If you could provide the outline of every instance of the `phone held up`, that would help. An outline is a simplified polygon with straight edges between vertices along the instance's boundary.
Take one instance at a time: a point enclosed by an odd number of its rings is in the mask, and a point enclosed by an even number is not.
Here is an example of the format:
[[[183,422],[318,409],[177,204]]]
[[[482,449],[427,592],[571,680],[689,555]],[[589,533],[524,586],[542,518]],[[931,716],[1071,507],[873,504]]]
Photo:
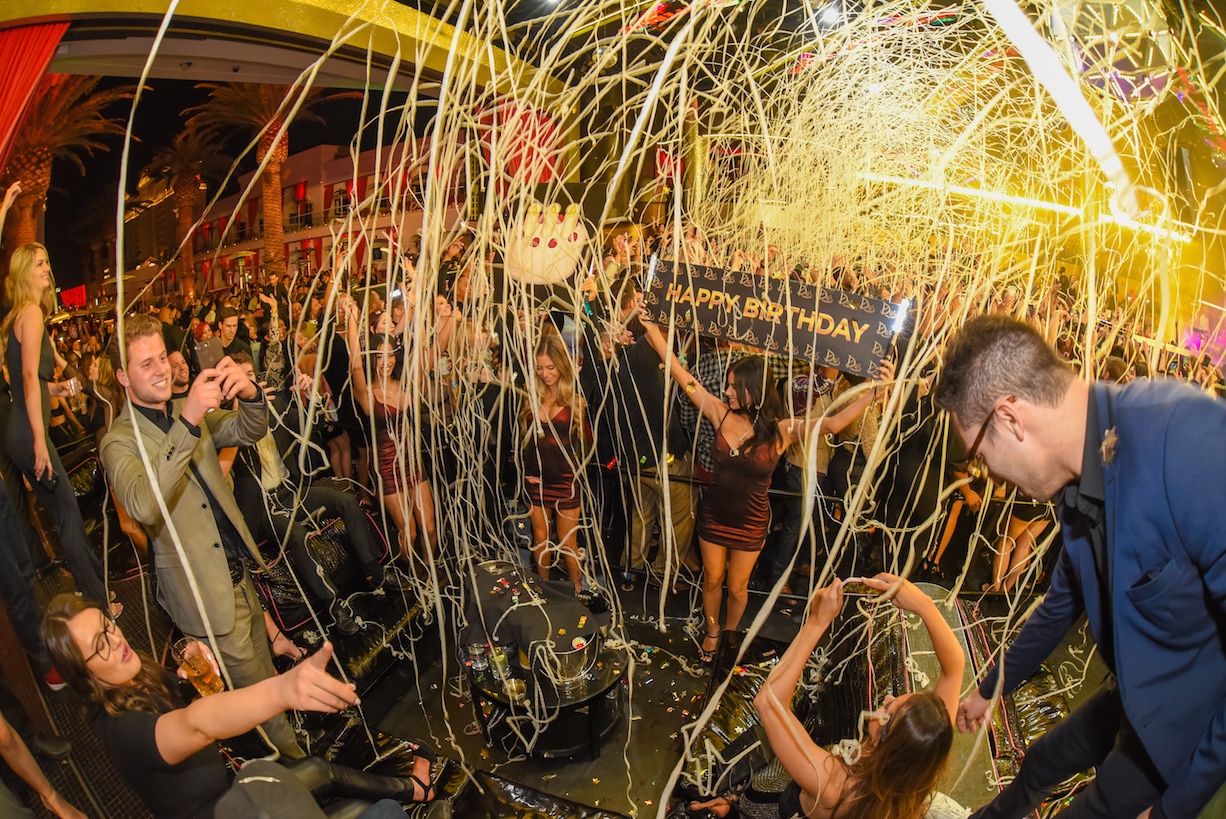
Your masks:
[[[223,357],[224,353],[219,337],[212,337],[201,342],[196,345],[196,355],[197,361],[201,369],[210,369],[216,367]]]

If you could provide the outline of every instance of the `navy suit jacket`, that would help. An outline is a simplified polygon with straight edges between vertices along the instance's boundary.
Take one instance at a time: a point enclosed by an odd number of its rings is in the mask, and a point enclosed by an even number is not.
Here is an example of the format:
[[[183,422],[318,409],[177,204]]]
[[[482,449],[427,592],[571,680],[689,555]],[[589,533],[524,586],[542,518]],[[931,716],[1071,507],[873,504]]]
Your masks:
[[[1126,715],[1167,784],[1160,811],[1173,819],[1194,818],[1226,780],[1226,403],[1177,382],[1141,380],[1122,388],[1092,384],[1090,400],[1097,401],[1099,443],[1110,428],[1115,428],[1116,446],[1103,465],[1111,600],[1102,600],[1089,536],[1063,525],[1064,545],[1047,594],[1003,657],[1007,691],[1030,674],[1063,640],[1084,611],[1095,639],[1101,639],[1105,611],[1110,607],[1116,676]]]

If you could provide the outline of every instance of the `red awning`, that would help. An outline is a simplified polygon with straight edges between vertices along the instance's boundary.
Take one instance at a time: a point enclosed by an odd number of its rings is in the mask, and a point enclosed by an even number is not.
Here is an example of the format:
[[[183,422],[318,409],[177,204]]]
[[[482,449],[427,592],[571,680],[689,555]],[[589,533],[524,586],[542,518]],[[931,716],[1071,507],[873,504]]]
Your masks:
[[[40,79],[43,75],[68,24],[68,22],[24,26],[0,31],[0,171],[5,165],[26,109]]]

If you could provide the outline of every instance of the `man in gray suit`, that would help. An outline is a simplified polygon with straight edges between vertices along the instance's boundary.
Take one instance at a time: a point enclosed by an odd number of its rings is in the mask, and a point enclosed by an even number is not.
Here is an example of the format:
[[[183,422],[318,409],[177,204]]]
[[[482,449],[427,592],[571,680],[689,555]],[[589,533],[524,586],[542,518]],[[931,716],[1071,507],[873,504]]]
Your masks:
[[[101,458],[117,498],[149,535],[158,583],[158,599],[185,635],[207,641],[202,608],[216,637],[215,647],[236,686],[249,685],[275,675],[262,609],[242,558],[263,564],[216,456],[218,448],[255,444],[267,431],[267,412],[262,391],[228,357],[198,375],[186,397],[171,401],[172,373],[159,322],[151,316],[137,315],[125,321],[126,368],[120,363],[118,340],[113,340],[109,351],[118,381],[126,389],[134,410],[126,406],[101,443]],[[274,745],[289,759],[305,756],[283,714],[262,725]],[[151,467],[146,469],[135,435],[138,429]],[[237,398],[237,411],[220,411],[220,403]],[[176,548],[171,535],[172,524],[183,547],[182,555]],[[162,498],[170,514],[165,518],[158,500]],[[191,587],[193,578],[199,593],[199,605]]]

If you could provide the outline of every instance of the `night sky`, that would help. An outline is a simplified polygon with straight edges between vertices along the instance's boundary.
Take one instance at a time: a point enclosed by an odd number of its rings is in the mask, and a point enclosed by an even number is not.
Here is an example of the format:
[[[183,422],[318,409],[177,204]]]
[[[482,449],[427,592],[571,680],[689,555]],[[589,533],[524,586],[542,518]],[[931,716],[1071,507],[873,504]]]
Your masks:
[[[45,243],[48,247],[58,286],[65,289],[83,283],[88,266],[89,243],[78,224],[80,214],[89,207],[90,202],[118,180],[123,139],[117,136],[106,139],[111,150],[82,158],[86,168],[84,176],[70,161],[57,160],[54,167],[45,220]],[[138,106],[133,128],[135,140],[129,151],[128,192],[135,192],[141,171],[158,148],[171,142],[183,125],[182,111],[206,100],[207,94],[196,89],[194,81],[150,80]],[[321,144],[347,144],[357,132],[361,100],[343,100],[320,108],[319,113],[327,120],[326,124],[306,122],[293,126],[290,131],[290,151],[295,152]],[[251,134],[236,133],[225,145],[230,156],[234,156],[246,146]],[[253,151],[240,166],[240,171],[252,170],[256,164]],[[128,117],[129,110],[116,107],[109,113],[116,117]],[[130,84],[130,79],[107,79],[107,86]]]

